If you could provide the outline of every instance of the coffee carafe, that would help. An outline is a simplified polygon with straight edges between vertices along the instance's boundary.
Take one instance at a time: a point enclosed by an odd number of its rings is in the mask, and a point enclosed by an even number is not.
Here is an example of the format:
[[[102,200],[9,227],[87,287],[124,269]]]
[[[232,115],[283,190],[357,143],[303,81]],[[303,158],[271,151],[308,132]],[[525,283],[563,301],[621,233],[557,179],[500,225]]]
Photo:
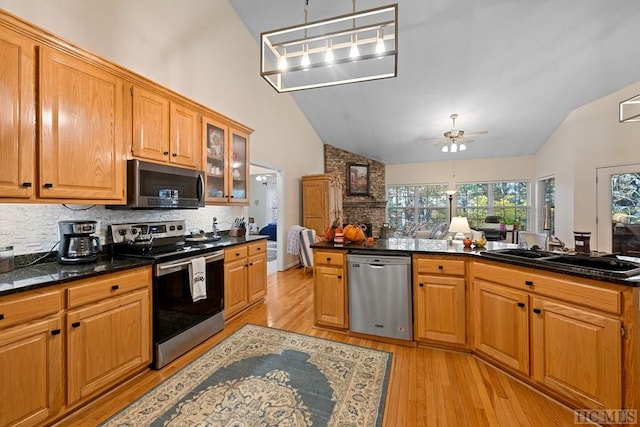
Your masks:
[[[77,264],[93,262],[97,260],[98,253],[103,249],[99,237],[90,235],[96,232],[96,221],[59,221],[60,242],[57,257],[58,262],[62,264]]]

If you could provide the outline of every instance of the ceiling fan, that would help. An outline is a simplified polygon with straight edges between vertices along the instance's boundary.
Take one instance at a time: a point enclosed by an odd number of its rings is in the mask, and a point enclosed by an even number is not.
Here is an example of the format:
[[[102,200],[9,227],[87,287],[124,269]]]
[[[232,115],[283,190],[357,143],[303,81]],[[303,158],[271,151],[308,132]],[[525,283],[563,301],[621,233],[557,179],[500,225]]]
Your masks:
[[[474,140],[468,138],[468,136],[473,136],[487,134],[489,131],[466,132],[455,128],[455,121],[458,116],[459,115],[455,113],[450,115],[452,122],[452,129],[444,132],[444,142],[441,149],[442,152],[450,152],[454,153],[458,151],[463,151],[467,149],[466,144]],[[438,145],[442,143],[442,138],[429,138],[426,140],[431,140],[435,139],[439,140]]]

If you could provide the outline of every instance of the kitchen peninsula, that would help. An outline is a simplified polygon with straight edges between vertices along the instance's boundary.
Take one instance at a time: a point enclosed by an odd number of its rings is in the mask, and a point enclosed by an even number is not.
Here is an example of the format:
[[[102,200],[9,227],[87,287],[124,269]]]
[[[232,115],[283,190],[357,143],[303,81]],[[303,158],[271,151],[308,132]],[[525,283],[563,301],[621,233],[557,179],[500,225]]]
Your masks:
[[[377,240],[370,246],[365,243],[335,245],[331,242],[314,243],[314,287],[315,322],[318,327],[341,330],[356,335],[349,330],[349,254],[389,255],[402,254],[412,257],[413,345],[430,346],[468,352],[500,368],[573,408],[614,409],[638,409],[637,382],[637,368],[631,361],[636,357],[637,321],[640,276],[622,277],[584,268],[570,269],[563,265],[532,260],[525,257],[495,256],[505,249],[517,250],[514,245],[489,241],[485,251],[437,240],[394,238]],[[555,259],[555,254],[551,254],[544,259]],[[379,337],[367,336],[372,339],[387,340]]]

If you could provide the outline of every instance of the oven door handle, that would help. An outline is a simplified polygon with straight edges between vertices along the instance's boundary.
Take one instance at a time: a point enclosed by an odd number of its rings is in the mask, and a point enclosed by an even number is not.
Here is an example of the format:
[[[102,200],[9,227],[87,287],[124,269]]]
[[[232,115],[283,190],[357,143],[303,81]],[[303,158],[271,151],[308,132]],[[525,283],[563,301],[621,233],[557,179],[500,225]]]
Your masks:
[[[168,264],[158,265],[158,270],[160,271],[190,265],[192,257],[190,260],[174,263]],[[216,253],[218,254],[211,255],[207,257],[204,257],[206,263],[218,260],[222,260],[225,256],[221,253]]]

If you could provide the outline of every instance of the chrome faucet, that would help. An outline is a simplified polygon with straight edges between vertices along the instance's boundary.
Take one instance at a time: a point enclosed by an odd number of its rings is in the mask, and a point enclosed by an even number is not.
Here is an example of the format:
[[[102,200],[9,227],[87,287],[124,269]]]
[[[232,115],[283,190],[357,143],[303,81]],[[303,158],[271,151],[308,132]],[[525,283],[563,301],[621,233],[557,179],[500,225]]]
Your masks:
[[[218,239],[219,238],[218,234],[217,223],[217,218],[215,217],[213,217],[212,227],[213,233],[213,237],[214,239]]]

